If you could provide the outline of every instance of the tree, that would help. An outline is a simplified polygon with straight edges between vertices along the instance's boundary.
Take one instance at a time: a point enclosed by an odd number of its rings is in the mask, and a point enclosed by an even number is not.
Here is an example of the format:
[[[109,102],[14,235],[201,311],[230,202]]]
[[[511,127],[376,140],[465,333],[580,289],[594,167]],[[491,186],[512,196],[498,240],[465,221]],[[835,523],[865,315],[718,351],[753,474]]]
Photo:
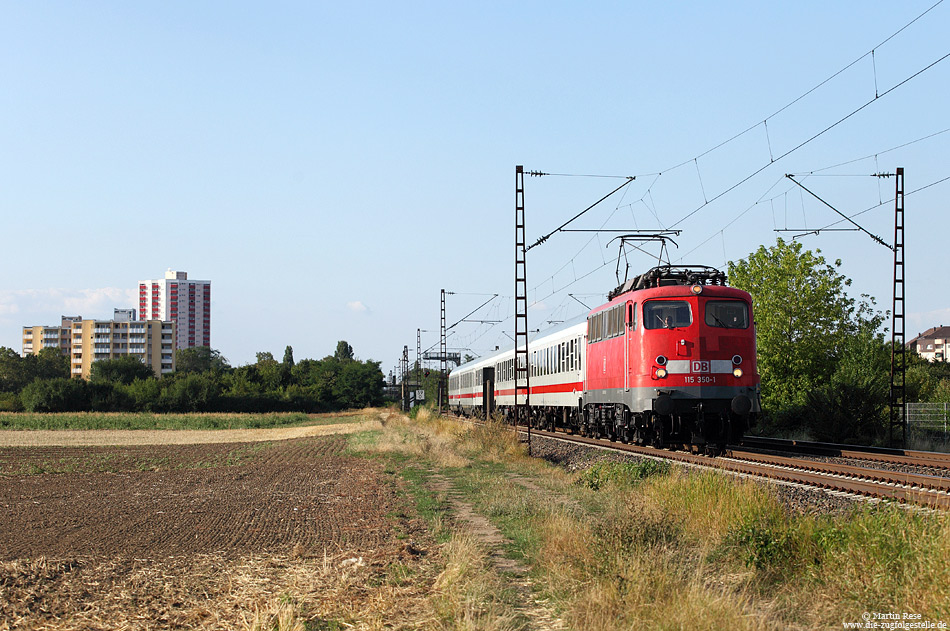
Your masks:
[[[293,383],[293,379],[292,370],[294,366],[293,349],[289,344],[285,349],[283,360],[280,366],[280,383],[285,388]]]
[[[27,364],[26,359],[22,357],[14,349],[6,347],[0,347],[0,392],[19,392],[26,385],[32,381],[35,375]]]
[[[151,367],[145,364],[137,358],[132,356],[125,356],[114,359],[106,359],[94,361],[91,366],[89,380],[93,383],[117,383],[127,385],[139,379],[153,378],[155,375]]]
[[[828,264],[820,252],[803,251],[801,243],[778,240],[770,249],[762,245],[744,261],[728,263],[731,285],[749,292],[753,297],[758,349],[758,368],[761,376],[763,408],[774,413],[819,405],[816,393],[832,384],[840,389],[844,385],[868,395],[881,396],[881,379],[887,377],[882,362],[887,355],[880,329],[885,316],[874,310],[874,302],[864,295],[860,304],[845,293],[852,282],[836,270],[842,263]]]
[[[225,372],[229,370],[230,366],[226,358],[217,350],[203,346],[175,350],[176,373],[190,373]]]
[[[350,360],[354,359],[354,352],[352,346],[342,339],[338,343],[333,357],[339,360]]]
[[[91,408],[89,385],[83,379],[56,378],[47,380],[36,380],[23,388],[20,397],[25,410],[29,412],[64,412],[87,411]]]
[[[346,361],[342,363],[334,394],[339,406],[343,408],[361,408],[380,404],[382,400],[384,382],[382,373],[379,367],[380,363],[370,361],[364,362]]]
[[[255,365],[257,378],[265,391],[277,391],[281,384],[280,364],[276,361],[271,353],[266,351],[256,353],[257,361]]]
[[[63,354],[58,348],[42,348],[33,360],[35,376],[40,379],[70,378],[70,364],[69,357]],[[31,360],[28,356],[27,361]]]

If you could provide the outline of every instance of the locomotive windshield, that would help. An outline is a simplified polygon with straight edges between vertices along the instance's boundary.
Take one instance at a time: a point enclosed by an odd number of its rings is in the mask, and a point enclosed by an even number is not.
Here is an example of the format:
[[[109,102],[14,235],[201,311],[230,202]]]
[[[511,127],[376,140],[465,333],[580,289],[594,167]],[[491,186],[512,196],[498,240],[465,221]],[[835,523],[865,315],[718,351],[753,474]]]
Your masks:
[[[749,325],[749,316],[748,307],[745,302],[737,300],[708,300],[705,306],[705,321],[706,325],[714,327],[737,329],[746,329]]]
[[[675,328],[688,327],[693,322],[689,302],[680,300],[657,300],[645,302],[643,306],[643,326],[647,329]]]

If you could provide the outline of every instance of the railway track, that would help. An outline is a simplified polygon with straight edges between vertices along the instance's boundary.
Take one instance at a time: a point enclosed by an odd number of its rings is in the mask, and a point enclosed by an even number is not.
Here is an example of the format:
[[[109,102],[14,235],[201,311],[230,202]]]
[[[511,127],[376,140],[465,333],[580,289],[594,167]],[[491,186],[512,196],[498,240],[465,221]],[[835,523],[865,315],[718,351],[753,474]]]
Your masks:
[[[741,447],[753,449],[843,458],[918,467],[928,467],[936,469],[950,470],[950,454],[920,451],[814,442],[758,437],[745,437],[741,443]]]
[[[530,434],[563,441],[589,445],[604,449],[669,460],[690,465],[717,469],[733,473],[802,485],[809,487],[936,509],[950,510],[950,477],[902,472],[767,454],[735,448],[728,449],[723,456],[716,457],[702,456],[689,453],[613,442],[564,433],[533,429]],[[918,452],[932,457],[900,456],[909,460],[878,460],[934,467],[930,462],[941,462],[940,454]],[[839,450],[833,455],[847,457],[848,450]],[[868,452],[856,451],[860,456],[863,460]],[[891,459],[901,454],[882,454]],[[519,427],[518,432],[525,433],[526,429]]]

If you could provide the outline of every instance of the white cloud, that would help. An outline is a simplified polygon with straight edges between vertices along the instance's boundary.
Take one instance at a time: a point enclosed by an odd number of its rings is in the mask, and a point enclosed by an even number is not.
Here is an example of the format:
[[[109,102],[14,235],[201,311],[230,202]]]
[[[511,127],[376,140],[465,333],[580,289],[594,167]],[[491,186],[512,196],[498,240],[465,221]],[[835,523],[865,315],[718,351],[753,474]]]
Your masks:
[[[47,324],[57,324],[60,315],[80,315],[86,318],[111,318],[113,308],[137,308],[137,290],[122,288],[108,287],[104,288],[72,290],[56,288],[0,291],[0,317],[20,314],[43,318],[49,322],[21,322],[21,326]]]
[[[15,314],[19,312],[19,306],[11,300],[10,302],[4,294],[9,292],[0,292],[0,317]]]
[[[360,301],[352,301],[346,303],[347,308],[351,311],[358,313],[369,313],[369,308]]]

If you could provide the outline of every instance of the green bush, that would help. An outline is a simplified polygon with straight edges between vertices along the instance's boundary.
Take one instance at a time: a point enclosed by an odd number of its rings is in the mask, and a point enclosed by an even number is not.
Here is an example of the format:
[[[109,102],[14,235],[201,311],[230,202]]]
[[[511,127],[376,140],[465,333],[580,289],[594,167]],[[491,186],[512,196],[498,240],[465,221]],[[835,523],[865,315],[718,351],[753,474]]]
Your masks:
[[[23,407],[19,396],[13,392],[0,392],[0,411],[7,412],[17,412],[22,411]]]
[[[602,461],[596,463],[581,473],[579,483],[594,490],[598,490],[610,483],[622,486],[631,486],[642,480],[651,476],[668,474],[671,470],[671,465],[666,461],[660,461],[648,459],[635,462],[622,462]]]
[[[80,379],[59,378],[45,380],[37,379],[23,388],[20,394],[20,398],[25,410],[29,412],[64,412],[87,411],[91,408],[90,394],[87,382]]]

